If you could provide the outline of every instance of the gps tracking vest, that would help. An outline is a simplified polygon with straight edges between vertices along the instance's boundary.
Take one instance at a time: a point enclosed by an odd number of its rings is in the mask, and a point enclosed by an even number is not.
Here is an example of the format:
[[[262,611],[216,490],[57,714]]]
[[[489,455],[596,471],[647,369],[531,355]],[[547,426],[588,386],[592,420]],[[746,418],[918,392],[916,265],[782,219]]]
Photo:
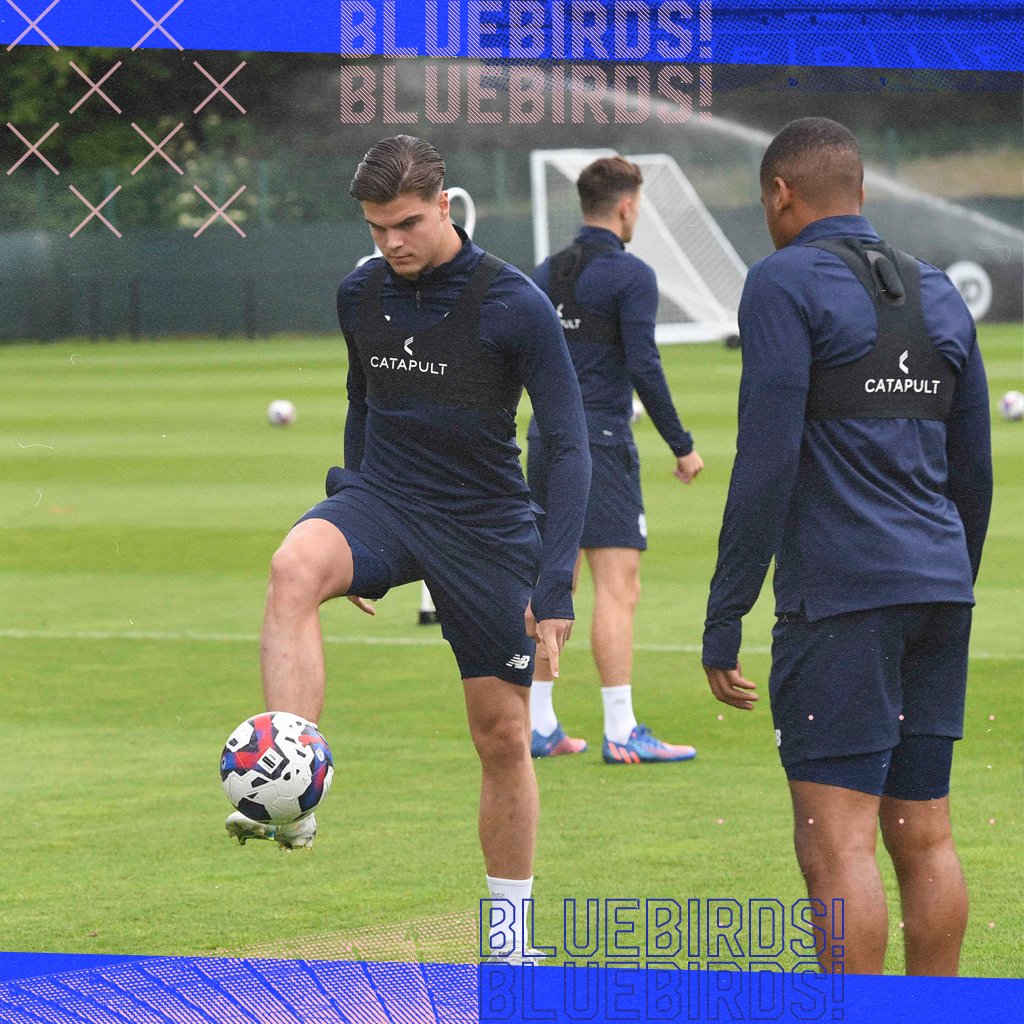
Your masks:
[[[561,321],[567,343],[580,342],[614,345],[619,342],[618,326],[615,322],[578,304],[575,295],[576,283],[586,267],[601,252],[607,251],[607,247],[588,246],[578,243],[558,253],[549,260],[549,277],[547,293]]]
[[[383,259],[365,282],[353,337],[366,378],[368,397],[386,400],[418,399],[441,404],[487,409],[516,410],[522,389],[511,381],[498,360],[481,344],[479,326],[481,308],[488,289],[504,263],[490,254],[483,255],[449,312],[439,322],[410,334],[399,330],[385,318],[382,301],[383,288],[389,269]]]
[[[957,380],[956,370],[932,343],[925,324],[921,300],[919,267],[914,257],[880,243],[866,243],[854,238],[817,240],[806,244],[831,252],[841,258],[860,281],[874,304],[879,332],[873,349],[857,361],[829,368],[812,367],[806,415],[807,420],[838,419],[919,419],[947,421]]]

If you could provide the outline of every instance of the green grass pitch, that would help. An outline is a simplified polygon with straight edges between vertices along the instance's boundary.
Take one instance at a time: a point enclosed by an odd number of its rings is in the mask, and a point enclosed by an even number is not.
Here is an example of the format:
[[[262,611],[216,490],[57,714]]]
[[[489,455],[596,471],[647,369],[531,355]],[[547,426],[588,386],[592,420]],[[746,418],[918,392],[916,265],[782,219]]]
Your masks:
[[[0,347],[6,398],[0,436],[0,660],[3,947],[8,950],[193,954],[472,910],[484,880],[476,833],[478,766],[468,735],[454,660],[435,628],[417,626],[418,587],[403,588],[380,602],[373,622],[342,601],[324,608],[329,682],[322,728],[333,746],[338,772],[313,853],[286,855],[259,843],[240,848],[226,838],[217,764],[222,743],[236,723],[261,709],[257,641],[269,557],[283,533],[320,496],[326,467],[341,460],[345,358],[340,338],[66,344]],[[672,458],[647,419],[638,424],[650,534],[637,627],[635,694],[638,713],[662,736],[699,747],[697,761],[675,766],[605,767],[600,760],[601,711],[595,672],[586,645],[592,597],[585,575],[578,601],[579,630],[567,650],[556,698],[563,723],[592,742],[587,755],[537,764],[543,802],[535,885],[538,935],[558,941],[563,897],[797,897],[804,895],[791,848],[789,802],[766,707],[744,715],[712,700],[696,654],[734,445],[739,355],[716,345],[663,349],[670,384],[708,468],[691,488],[671,478]],[[967,975],[1019,976],[1022,913],[1020,731],[1024,423],[1003,423],[994,409],[1000,393],[1021,386],[1021,326],[983,327],[992,398],[998,494],[978,595],[965,741],[957,746],[953,792],[955,829],[973,900],[962,971]],[[771,612],[767,588],[746,624],[745,672],[765,684]],[[263,411],[278,396],[295,401],[299,419],[287,429],[269,427]],[[900,971],[899,910],[888,868],[891,913],[888,970]]]

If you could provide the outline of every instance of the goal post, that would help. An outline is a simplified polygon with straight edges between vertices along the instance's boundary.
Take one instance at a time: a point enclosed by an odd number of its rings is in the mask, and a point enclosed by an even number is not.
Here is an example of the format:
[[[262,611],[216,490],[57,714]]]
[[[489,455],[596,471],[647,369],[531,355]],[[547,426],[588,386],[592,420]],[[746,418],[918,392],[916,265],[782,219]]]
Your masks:
[[[640,214],[628,249],[656,271],[660,298],[655,337],[659,343],[724,339],[737,335],[737,310],[747,268],[673,157],[663,153],[628,157],[641,168],[644,182]],[[581,170],[598,158],[617,155],[613,149],[534,150],[531,154],[531,180],[535,262],[570,244],[582,219],[575,184]]]

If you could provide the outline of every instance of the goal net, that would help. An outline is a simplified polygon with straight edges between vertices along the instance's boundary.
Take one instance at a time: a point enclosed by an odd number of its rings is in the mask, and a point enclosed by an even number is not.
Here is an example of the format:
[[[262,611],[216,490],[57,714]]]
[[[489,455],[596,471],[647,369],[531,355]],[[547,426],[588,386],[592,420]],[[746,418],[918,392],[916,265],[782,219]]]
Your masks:
[[[644,182],[640,214],[629,249],[657,273],[660,298],[655,338],[661,343],[721,339],[737,335],[737,311],[747,268],[674,159],[664,153],[628,157],[641,168]],[[611,149],[534,150],[531,154],[531,180],[536,262],[570,244],[582,220],[575,184],[580,172],[595,159],[617,154]]]

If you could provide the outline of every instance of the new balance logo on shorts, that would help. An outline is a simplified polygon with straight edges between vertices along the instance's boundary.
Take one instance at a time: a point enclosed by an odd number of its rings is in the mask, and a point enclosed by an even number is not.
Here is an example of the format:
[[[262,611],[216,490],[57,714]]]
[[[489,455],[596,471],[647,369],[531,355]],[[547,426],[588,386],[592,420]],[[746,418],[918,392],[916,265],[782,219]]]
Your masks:
[[[531,656],[523,654],[515,654],[506,662],[506,666],[512,668],[519,670],[525,669],[530,666]]]

